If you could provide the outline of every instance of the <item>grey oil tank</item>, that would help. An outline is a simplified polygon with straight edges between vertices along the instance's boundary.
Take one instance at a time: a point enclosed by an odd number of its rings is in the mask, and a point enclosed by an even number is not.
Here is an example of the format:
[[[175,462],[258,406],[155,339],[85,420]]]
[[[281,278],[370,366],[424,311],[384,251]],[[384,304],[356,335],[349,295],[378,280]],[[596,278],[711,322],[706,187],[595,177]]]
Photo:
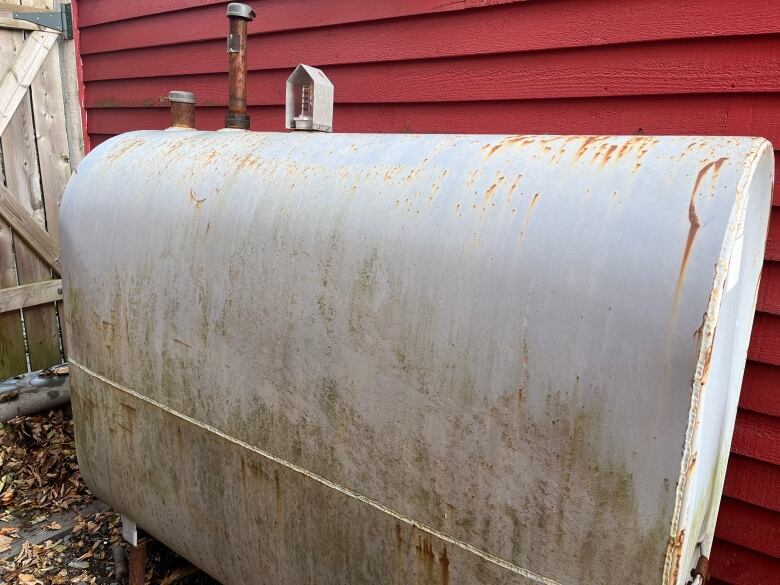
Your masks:
[[[79,459],[84,477],[96,495],[225,584],[603,584],[684,585],[699,557],[710,552],[754,309],[770,206],[773,154],[767,141],[749,138],[323,134],[183,131],[135,132],[110,139],[87,156],[66,190],[61,211],[62,259],[68,347]]]

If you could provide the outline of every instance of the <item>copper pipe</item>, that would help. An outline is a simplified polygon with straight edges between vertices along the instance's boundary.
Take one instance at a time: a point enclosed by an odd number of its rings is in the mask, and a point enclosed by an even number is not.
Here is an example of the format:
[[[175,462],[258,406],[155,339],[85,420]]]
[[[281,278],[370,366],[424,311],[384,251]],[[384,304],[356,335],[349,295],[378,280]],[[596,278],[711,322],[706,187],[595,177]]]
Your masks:
[[[693,579],[690,583],[692,585],[705,585],[709,579],[709,561],[708,557],[700,556],[695,567],[691,572]]]
[[[255,18],[255,13],[248,5],[239,3],[229,3],[227,9],[227,15],[230,22],[228,40],[229,68],[229,93],[228,112],[225,117],[225,128],[250,129],[250,119],[247,114],[246,95],[247,67],[247,24]]]
[[[195,97],[193,93],[184,91],[170,91],[169,97],[171,116],[171,127],[180,128],[195,128]]]

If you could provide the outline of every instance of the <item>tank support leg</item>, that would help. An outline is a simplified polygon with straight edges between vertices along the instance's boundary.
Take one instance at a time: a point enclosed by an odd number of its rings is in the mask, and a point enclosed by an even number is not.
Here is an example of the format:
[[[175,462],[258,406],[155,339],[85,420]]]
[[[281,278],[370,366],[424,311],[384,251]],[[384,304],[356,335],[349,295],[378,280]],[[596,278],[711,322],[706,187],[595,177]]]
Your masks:
[[[129,557],[128,585],[145,585],[145,573],[147,554],[146,548],[147,540],[143,539],[135,546],[130,546]]]
[[[146,539],[142,538],[139,542],[137,524],[126,516],[122,516],[122,532],[123,538],[127,541],[129,546],[128,579],[128,585],[145,585],[146,551]]]
[[[138,531],[136,523],[128,517],[123,515],[121,518],[122,522],[122,535],[126,542],[133,546],[138,546]]]

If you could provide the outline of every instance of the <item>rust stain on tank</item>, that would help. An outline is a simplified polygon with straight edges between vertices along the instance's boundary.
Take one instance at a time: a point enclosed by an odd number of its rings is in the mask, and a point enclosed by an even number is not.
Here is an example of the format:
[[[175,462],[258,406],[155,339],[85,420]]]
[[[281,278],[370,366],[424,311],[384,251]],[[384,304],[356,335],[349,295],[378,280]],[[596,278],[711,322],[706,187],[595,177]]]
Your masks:
[[[537,191],[534,195],[528,207],[528,211],[525,215],[519,236],[521,238],[524,236],[528,228],[529,222],[534,208],[539,197],[539,193]],[[515,212],[514,208],[512,211]]]
[[[501,187],[506,179],[507,178],[499,174],[494,182],[490,186],[485,193],[484,198],[488,202],[493,196],[496,190]]]
[[[540,193],[536,192],[538,193],[535,193],[529,205],[529,214],[532,212],[538,200]]]
[[[218,155],[219,153],[217,150],[213,149],[207,153],[202,160],[202,164],[203,166],[207,166],[211,164]]]
[[[434,566],[435,558],[431,541],[423,535],[419,535],[416,547],[417,565],[418,569],[417,574],[419,583],[423,583],[428,585],[433,583]]]
[[[395,165],[387,170],[384,175],[384,181],[389,183],[393,181],[396,175],[401,169],[400,165]]]
[[[689,229],[684,250],[683,258],[680,269],[680,278],[684,274],[689,258],[693,242],[696,236],[697,232],[701,225],[700,221],[697,214],[695,206],[695,199],[696,191],[694,190],[689,203],[688,213],[689,223]]]
[[[708,313],[704,311],[702,318],[702,322],[700,326],[693,334],[693,338],[696,340],[697,344],[701,343],[703,337],[703,333],[707,318]]]
[[[587,151],[589,146],[596,141],[602,139],[597,136],[589,136],[585,137],[581,144],[575,152],[574,156],[575,160],[581,158]]]
[[[183,145],[183,141],[177,141],[169,144],[167,149],[164,151],[169,154],[173,153],[179,149]]]
[[[649,148],[658,143],[658,140],[652,137],[640,136],[634,136],[626,140],[622,145],[617,148],[616,160],[621,160],[630,156],[634,158],[634,164],[631,173],[635,173],[642,165],[641,161],[649,151]],[[612,152],[608,152],[603,163],[605,163],[612,158]]]
[[[412,169],[406,177],[405,176],[404,182],[408,183],[416,179],[420,174],[422,169],[418,167],[419,168]]]
[[[695,466],[697,459],[697,453],[693,453],[693,454],[688,462],[685,474],[686,478],[690,478],[692,472]]]
[[[490,158],[493,154],[503,146],[503,142],[498,142],[498,143],[484,147],[482,148],[487,150],[485,157],[486,159]]]
[[[197,210],[201,210],[207,198],[198,198],[195,192],[191,189],[189,189],[189,200],[194,203]]]
[[[112,150],[111,153],[107,156],[108,160],[115,161],[135,149],[145,144],[146,140],[140,138],[138,139],[128,140],[122,144],[118,147]]]
[[[515,180],[511,183],[508,194],[511,200],[511,196],[515,190],[523,175],[518,174],[515,178]]]
[[[282,497],[280,480],[278,471],[276,469],[274,472],[274,480],[275,502],[276,514],[275,523],[277,526],[281,524],[283,516],[283,504]]]
[[[680,569],[681,553],[685,538],[685,531],[683,528],[676,537],[670,537],[667,549],[667,557],[672,557],[671,576],[670,583],[676,583]]]
[[[485,158],[490,158],[492,155],[503,147],[509,145],[514,145],[519,147],[523,147],[538,142],[544,143],[544,140],[540,140],[538,137],[525,135],[516,135],[507,137],[494,144],[486,144],[479,150],[486,151]]]
[[[608,163],[612,156],[618,148],[618,146],[613,144],[608,147],[603,155],[601,162],[601,166],[604,167]],[[594,157],[594,158],[598,158],[598,154]]]
[[[249,153],[242,155],[236,155],[232,158],[235,162],[235,170],[241,170],[248,167],[260,168],[263,159],[253,154]],[[287,172],[294,175],[297,171],[297,165],[291,163],[287,168]]]
[[[700,382],[703,388],[707,381],[711,363],[711,359],[713,346],[713,342],[710,342],[705,353],[703,366],[701,376]],[[712,337],[714,340],[714,330]]]
[[[713,170],[714,180],[727,157],[722,157],[703,166],[699,172],[695,181],[691,195],[688,209],[689,229],[686,240],[683,257],[678,275],[675,293],[675,301],[679,295],[679,289],[685,273],[694,241],[701,224],[695,208],[696,198],[699,188],[704,177],[711,168]]]
[[[633,139],[629,139],[621,146],[618,152],[617,157],[618,159],[622,159],[633,147]]]
[[[525,135],[513,135],[515,136],[510,136],[503,139],[501,143],[515,145],[521,147],[532,144],[536,142],[544,142],[544,140],[537,137]]]
[[[439,561],[441,569],[441,581],[442,585],[449,585],[449,561],[447,552],[445,544],[442,552],[439,557]]]

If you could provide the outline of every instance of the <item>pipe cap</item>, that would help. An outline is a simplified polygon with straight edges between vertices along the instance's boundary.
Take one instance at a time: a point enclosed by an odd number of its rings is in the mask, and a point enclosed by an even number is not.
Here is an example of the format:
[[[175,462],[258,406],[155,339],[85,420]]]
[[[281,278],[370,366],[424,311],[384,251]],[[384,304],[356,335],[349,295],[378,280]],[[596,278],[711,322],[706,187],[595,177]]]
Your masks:
[[[231,18],[235,17],[244,19],[248,21],[253,21],[256,15],[249,5],[241,3],[230,2],[227,7],[227,17]]]
[[[194,93],[186,91],[175,90],[169,92],[169,101],[176,103],[184,103],[195,104],[196,102]]]

